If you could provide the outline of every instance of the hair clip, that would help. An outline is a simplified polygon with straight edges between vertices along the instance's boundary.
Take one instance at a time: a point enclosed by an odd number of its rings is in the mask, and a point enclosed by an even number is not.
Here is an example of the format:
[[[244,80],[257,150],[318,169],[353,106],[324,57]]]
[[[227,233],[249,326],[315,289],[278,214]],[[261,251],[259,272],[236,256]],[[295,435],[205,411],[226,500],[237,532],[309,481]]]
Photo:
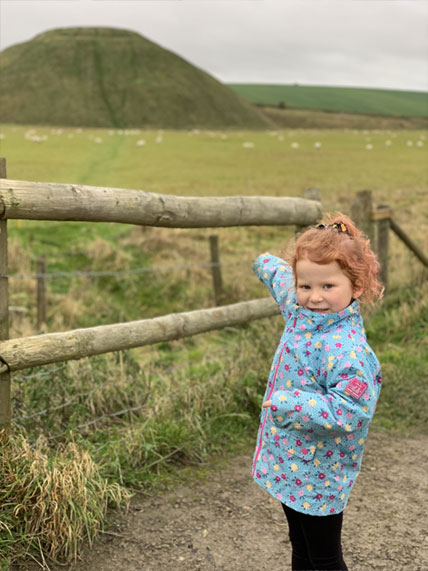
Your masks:
[[[331,224],[327,225],[323,224],[316,225],[316,229],[320,229],[320,230],[324,229],[329,228],[336,230],[340,233],[348,233],[348,230],[346,225],[341,221]]]

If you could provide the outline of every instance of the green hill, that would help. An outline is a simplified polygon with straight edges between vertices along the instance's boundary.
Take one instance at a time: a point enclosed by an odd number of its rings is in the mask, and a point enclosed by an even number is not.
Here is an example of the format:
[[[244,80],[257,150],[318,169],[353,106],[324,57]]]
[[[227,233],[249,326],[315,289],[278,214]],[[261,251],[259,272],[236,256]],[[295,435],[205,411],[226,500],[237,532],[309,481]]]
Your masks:
[[[106,127],[203,128],[266,128],[270,123],[251,104],[208,74],[171,52],[133,32],[108,28],[67,28],[48,31],[25,43],[16,45],[0,53],[0,72],[1,76],[0,97],[1,121],[10,123]]]
[[[344,112],[409,117],[428,117],[428,93],[424,92],[360,88],[286,85],[238,84],[228,84],[236,93],[247,99],[250,103],[270,106],[301,109],[308,109],[337,112]]]

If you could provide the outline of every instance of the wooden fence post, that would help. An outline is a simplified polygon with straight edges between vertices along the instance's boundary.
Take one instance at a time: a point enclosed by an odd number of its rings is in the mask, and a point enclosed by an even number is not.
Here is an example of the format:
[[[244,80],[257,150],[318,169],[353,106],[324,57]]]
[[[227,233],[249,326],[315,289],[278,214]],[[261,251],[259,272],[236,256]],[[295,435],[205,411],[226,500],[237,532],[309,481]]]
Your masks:
[[[358,192],[357,192],[355,201],[350,205],[350,216],[360,230],[362,230],[370,240],[373,248],[374,244],[374,226],[372,220],[372,190],[363,190]]]
[[[380,265],[380,279],[386,290],[388,285],[388,266],[389,244],[390,216],[391,210],[389,206],[379,205],[376,210],[377,226],[377,254]],[[383,212],[388,217],[382,217]]]
[[[9,339],[9,315],[8,276],[7,219],[1,219],[0,222],[0,340],[4,341]],[[5,370],[0,362],[0,370],[4,370],[0,374],[0,430],[4,429],[7,437],[10,428],[11,414],[11,376],[9,370]],[[0,158],[0,178],[6,178],[6,158]]]
[[[221,300],[223,295],[222,279],[219,256],[218,239],[218,235],[210,235],[209,238],[210,243],[211,265],[214,291],[215,305],[218,306],[221,304]]]
[[[40,330],[42,326],[42,324],[46,323],[46,278],[45,276],[47,267],[46,264],[46,259],[44,256],[40,256],[37,261],[37,325],[37,329]]]

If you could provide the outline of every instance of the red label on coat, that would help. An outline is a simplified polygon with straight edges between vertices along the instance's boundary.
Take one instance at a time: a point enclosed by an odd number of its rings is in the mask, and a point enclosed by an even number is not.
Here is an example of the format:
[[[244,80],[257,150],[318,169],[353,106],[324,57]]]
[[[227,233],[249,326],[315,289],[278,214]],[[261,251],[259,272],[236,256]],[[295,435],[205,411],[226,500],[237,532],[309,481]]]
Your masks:
[[[358,399],[362,396],[367,389],[368,388],[368,384],[356,378],[354,378],[349,382],[345,388],[345,393],[346,393],[355,398]]]

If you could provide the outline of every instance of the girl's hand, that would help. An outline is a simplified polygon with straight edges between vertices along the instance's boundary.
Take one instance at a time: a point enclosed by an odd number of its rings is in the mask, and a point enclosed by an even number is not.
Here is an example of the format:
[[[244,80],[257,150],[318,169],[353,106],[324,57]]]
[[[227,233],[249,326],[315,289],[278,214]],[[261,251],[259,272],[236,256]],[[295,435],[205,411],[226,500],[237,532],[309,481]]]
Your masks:
[[[263,408],[267,408],[271,406],[272,402],[272,400],[267,400],[269,401],[265,401],[262,405]]]

